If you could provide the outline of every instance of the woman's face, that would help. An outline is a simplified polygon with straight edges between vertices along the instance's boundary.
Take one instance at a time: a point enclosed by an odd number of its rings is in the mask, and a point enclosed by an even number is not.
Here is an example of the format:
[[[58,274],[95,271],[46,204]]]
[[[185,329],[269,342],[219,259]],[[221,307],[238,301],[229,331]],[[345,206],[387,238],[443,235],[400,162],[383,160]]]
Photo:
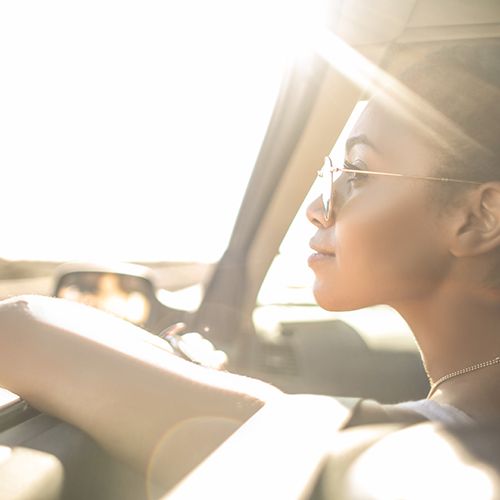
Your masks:
[[[319,305],[330,310],[348,310],[382,303],[392,305],[420,298],[431,293],[444,277],[449,264],[450,255],[447,250],[445,216],[432,199],[431,189],[439,189],[439,185],[431,185],[432,181],[369,175],[343,173],[334,185],[332,216],[326,222],[320,198],[308,208],[308,217],[318,230],[310,242],[315,253],[309,258],[309,264],[315,274],[314,294]],[[370,102],[350,134],[346,149],[346,159],[359,169],[413,175],[433,175],[433,153],[411,131],[376,102]]]

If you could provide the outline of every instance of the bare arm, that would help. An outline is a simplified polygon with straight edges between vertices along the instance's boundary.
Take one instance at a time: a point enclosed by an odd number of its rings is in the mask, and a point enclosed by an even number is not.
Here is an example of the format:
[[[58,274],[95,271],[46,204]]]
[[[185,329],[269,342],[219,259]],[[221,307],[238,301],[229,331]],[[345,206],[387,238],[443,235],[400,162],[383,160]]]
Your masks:
[[[269,400],[280,396],[281,392],[270,385],[249,378],[203,368],[176,357],[164,350],[162,340],[128,323],[91,308],[61,300],[35,296],[11,298],[0,303],[0,385],[20,395],[36,407],[84,430],[111,453],[144,471],[152,461],[168,460],[168,454],[186,445],[187,439],[211,428],[206,437],[208,449],[197,451],[204,456]]]

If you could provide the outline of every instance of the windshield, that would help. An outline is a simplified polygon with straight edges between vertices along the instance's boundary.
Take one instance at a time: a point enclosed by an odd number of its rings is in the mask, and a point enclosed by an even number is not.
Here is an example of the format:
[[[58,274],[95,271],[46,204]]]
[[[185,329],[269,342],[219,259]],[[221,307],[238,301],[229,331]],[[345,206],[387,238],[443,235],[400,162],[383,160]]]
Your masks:
[[[227,245],[242,197],[268,124],[287,59],[285,42],[277,27],[283,2],[175,1],[164,2],[92,1],[78,3],[60,1],[40,2],[3,2],[0,9],[0,63],[3,75],[0,84],[0,132],[3,138],[0,154],[3,176],[3,188],[0,202],[3,218],[0,258],[57,261],[103,259],[139,261],[217,261]]]

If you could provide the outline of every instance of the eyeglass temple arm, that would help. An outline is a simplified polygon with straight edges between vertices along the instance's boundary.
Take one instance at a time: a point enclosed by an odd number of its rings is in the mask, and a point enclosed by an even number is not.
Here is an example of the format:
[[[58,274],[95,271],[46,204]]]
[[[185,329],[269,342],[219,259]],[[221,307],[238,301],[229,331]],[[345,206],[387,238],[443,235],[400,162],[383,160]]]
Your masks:
[[[469,180],[448,178],[443,177],[410,175],[398,173],[388,172],[384,172],[370,171],[358,169],[353,169],[351,164],[345,160],[343,168],[338,167],[334,167],[331,158],[328,156],[324,159],[329,161],[330,167],[331,172],[338,171],[353,173],[360,173],[370,175],[389,176],[394,177],[413,178],[411,179],[431,180],[445,182],[453,182],[477,185],[481,185],[481,182],[473,181]],[[318,169],[318,175],[322,177],[322,171]]]

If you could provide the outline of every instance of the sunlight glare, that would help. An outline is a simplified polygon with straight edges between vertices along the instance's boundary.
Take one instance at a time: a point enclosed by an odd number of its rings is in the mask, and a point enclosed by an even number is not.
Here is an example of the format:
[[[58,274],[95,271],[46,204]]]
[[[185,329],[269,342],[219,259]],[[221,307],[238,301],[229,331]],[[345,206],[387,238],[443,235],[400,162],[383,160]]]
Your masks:
[[[401,431],[392,433],[387,437],[379,441],[365,452],[352,466],[346,479],[359,498],[387,499],[404,498],[408,499],[439,498],[470,499],[470,498],[489,499],[494,498],[495,471],[479,461],[474,464],[472,458],[458,442],[425,425],[421,425]],[[417,473],[426,480],[416,480]],[[378,464],[385,464],[382,469]]]
[[[0,207],[4,215],[1,258],[55,260],[217,260],[225,248],[252,168],[262,142],[290,53],[312,30],[318,10],[306,1],[260,0],[251,3],[220,0],[208,3],[201,0],[164,2],[112,1],[90,0],[80,5],[59,0],[46,2],[4,2],[0,7],[0,43],[4,49],[0,53],[4,77],[0,83],[0,132],[4,139],[0,157],[5,172]]]

